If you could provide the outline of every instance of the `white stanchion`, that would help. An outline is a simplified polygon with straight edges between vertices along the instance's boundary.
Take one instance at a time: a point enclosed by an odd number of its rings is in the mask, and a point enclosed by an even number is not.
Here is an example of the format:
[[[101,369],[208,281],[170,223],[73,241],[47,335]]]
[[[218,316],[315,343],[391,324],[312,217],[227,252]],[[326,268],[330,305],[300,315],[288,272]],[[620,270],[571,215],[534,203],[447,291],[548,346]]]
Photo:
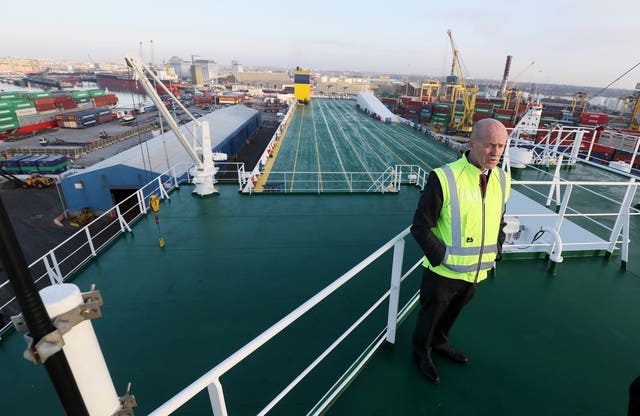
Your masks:
[[[114,414],[120,407],[120,403],[90,320],[85,320],[75,326],[68,332],[63,335],[65,344],[63,349],[88,411],[90,415],[108,416]],[[84,303],[81,292],[76,285],[66,284],[52,285],[41,290],[40,294],[50,317],[54,318],[59,315],[69,311]]]

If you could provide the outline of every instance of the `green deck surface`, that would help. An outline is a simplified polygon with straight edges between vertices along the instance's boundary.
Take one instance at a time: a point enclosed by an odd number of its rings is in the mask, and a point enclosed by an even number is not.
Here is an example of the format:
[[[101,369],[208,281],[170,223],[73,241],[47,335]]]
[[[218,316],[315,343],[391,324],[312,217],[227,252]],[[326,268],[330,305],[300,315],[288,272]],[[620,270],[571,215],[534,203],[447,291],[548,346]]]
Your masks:
[[[284,137],[268,179],[268,183],[281,182],[289,192],[304,191],[315,191],[318,187],[324,192],[349,189],[365,189],[385,170],[396,165],[417,165],[429,170],[448,162],[457,156],[456,152],[443,146],[437,145],[415,130],[400,124],[385,124],[375,120],[356,109],[354,101],[326,99],[314,99],[309,106],[297,106]],[[365,175],[353,175],[361,172]],[[360,183],[368,180],[368,184]],[[350,187],[351,182],[357,182]]]
[[[167,245],[160,250],[154,216],[147,215],[72,281],[85,291],[94,282],[105,298],[104,317],[93,323],[119,394],[130,380],[139,404],[136,415],[150,412],[358,263],[409,225],[420,195],[416,188],[406,186],[398,194],[242,195],[234,185],[222,185],[218,196],[203,199],[191,196],[192,186],[183,186],[160,205],[160,231]],[[410,342],[416,311],[399,327],[396,344],[384,346],[328,411],[328,415],[547,415],[622,415],[626,410],[628,385],[640,372],[640,333],[638,322],[640,314],[640,252],[634,242],[627,271],[621,270],[619,257],[566,258],[555,277],[548,276],[544,260],[506,260],[500,263],[497,277],[484,282],[452,331],[452,343],[471,356],[469,366],[460,366],[435,358],[443,383],[434,387],[417,372],[411,355]],[[255,415],[380,296],[389,288],[391,253],[372,266],[221,379],[230,415]],[[5,415],[63,414],[42,365],[34,366],[20,357],[26,345],[20,335],[8,334],[0,342],[0,381]],[[376,313],[269,414],[304,415],[386,324],[386,301]],[[174,414],[185,415],[211,414],[206,390]],[[444,147],[425,139],[425,169],[440,164]],[[419,288],[420,272],[414,272],[402,285],[401,300],[406,301]],[[594,178],[596,170],[580,166],[569,173],[575,179]],[[316,100],[311,107],[296,110],[320,113],[321,107],[346,103]],[[406,245],[407,259],[419,259],[418,246],[409,238]],[[378,123],[377,128],[389,128],[389,135],[401,136],[411,129]],[[640,233],[638,217],[632,219],[632,242]],[[286,140],[296,136],[293,118]],[[307,161],[315,156],[307,154],[298,158]],[[524,172],[524,177],[533,178],[539,174]],[[288,159],[279,154],[278,164]],[[342,133],[333,127],[334,138]]]

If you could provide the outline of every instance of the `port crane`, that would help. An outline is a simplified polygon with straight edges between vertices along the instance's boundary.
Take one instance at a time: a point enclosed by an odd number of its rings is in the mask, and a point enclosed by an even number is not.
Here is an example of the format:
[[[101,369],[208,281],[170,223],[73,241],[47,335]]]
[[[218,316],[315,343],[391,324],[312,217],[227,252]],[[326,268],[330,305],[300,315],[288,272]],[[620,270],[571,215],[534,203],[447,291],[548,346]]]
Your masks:
[[[634,92],[633,96],[635,100],[635,104],[631,112],[628,128],[632,130],[640,130],[640,120],[638,120],[640,113],[640,83],[638,83]]]
[[[192,182],[195,186],[193,193],[203,197],[217,192],[215,176],[218,169],[214,165],[208,121],[199,121],[188,111],[155,74],[153,70],[144,64],[141,59],[132,55],[126,55],[125,60],[126,64],[132,69],[137,80],[154,103],[159,111],[165,118],[171,129],[195,165],[195,172]],[[154,80],[182,109],[193,121],[195,126],[194,136],[200,138],[200,145],[190,144],[165,106],[153,85],[151,84],[150,79]]]
[[[467,86],[460,63],[459,52],[453,38],[452,32],[449,28],[447,32],[453,52],[453,58],[451,70],[451,76],[447,78],[447,83],[445,86],[445,95],[448,95],[448,90],[452,91],[450,95],[452,102],[452,116],[447,130],[455,133],[460,132],[469,136],[473,128],[473,115],[478,88],[475,86]],[[463,113],[461,117],[456,116],[457,101],[461,98],[463,105]]]

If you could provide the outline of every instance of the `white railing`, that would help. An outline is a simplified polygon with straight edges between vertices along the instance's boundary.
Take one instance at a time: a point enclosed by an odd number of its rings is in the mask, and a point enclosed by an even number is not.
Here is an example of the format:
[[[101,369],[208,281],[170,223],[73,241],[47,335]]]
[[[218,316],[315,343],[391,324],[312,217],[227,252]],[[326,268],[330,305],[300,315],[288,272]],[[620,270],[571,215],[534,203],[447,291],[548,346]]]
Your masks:
[[[398,192],[394,186],[395,182],[395,175],[387,175],[387,171],[383,172],[361,172],[339,171],[305,171],[283,172],[271,171],[267,181],[262,187],[262,192],[295,193],[324,193],[328,192],[345,193],[368,192]],[[251,190],[255,193],[256,189]]]
[[[393,247],[394,251],[390,280],[390,289],[381,296],[376,302],[272,400],[257,414],[262,415],[267,413],[332,351],[359,325],[388,298],[389,306],[386,325],[382,331],[309,412],[309,415],[321,414],[330,404],[348,385],[384,341],[394,343],[397,325],[411,310],[418,300],[417,293],[408,301],[398,314],[400,285],[421,263],[421,258],[406,272],[402,273],[405,241],[410,229],[406,229],[320,292],[265,331],[235,353],[199,378],[153,412],[153,416],[169,415],[206,388],[208,392],[213,414],[217,416],[227,416],[227,408],[220,378],[232,368],[254,352],[326,298]],[[628,182],[606,182],[514,181],[514,186],[534,190],[539,196],[546,197],[545,193],[535,191],[536,186],[550,187],[555,192],[554,187],[566,187],[563,198],[555,201],[560,204],[559,212],[550,214],[511,214],[522,217],[554,217],[556,221],[552,232],[556,235],[565,217],[583,217],[591,221],[600,216],[609,216],[618,218],[613,227],[608,228],[610,231],[607,250],[611,254],[618,244],[622,244],[621,257],[625,264],[628,259],[629,227],[629,216],[640,214],[639,210],[631,209],[630,205],[637,187],[636,181],[633,179]],[[568,205],[574,189],[584,189],[595,186],[614,187],[626,187],[625,195],[621,202],[609,197],[602,198],[620,207],[610,212],[580,213]],[[553,252],[559,242],[553,241],[542,243],[531,243],[542,251]],[[426,172],[416,172],[416,176],[426,179]],[[564,243],[579,244],[571,241]],[[519,245],[511,245],[512,249]],[[619,239],[621,233],[623,238]]]
[[[277,144],[287,126],[290,119],[296,107],[294,103],[289,103],[289,108],[280,123],[276,131],[268,143],[263,153],[256,164],[256,165],[250,172],[242,174],[241,183],[241,187],[243,187],[243,192],[248,193],[252,193],[258,180],[271,156],[274,151]]]
[[[43,280],[48,280],[48,284],[61,284],[95,257],[122,233],[131,231],[130,225],[135,222],[143,215],[147,213],[149,206],[149,196],[156,193],[162,199],[169,198],[169,193],[182,183],[191,181],[187,165],[176,165],[158,176],[115,206],[98,217],[54,248],[48,251],[45,255],[27,266],[37,286]],[[0,310],[6,310],[9,305],[17,301],[14,296],[0,304]],[[11,323],[7,322],[0,329],[0,335],[11,328]],[[2,288],[10,283],[6,280],[0,286]]]
[[[398,192],[403,184],[411,184],[421,188],[425,185],[428,173],[416,165],[397,165],[389,168],[382,172],[319,171],[306,171],[284,172],[273,171],[269,173],[268,181],[262,185],[259,192],[268,193],[362,193],[373,192],[377,193]],[[255,187],[250,187],[250,193],[258,192]]]
[[[505,217],[532,218],[538,218],[541,223],[543,218],[551,219],[553,223],[552,228],[559,233],[565,220],[579,218],[583,219],[590,232],[599,236],[608,243],[607,251],[611,253],[619,246],[621,250],[621,259],[625,265],[628,261],[630,217],[640,215],[640,210],[631,206],[638,186],[636,179],[632,177],[628,181],[620,182],[582,181],[562,181],[559,176],[560,163],[557,167],[552,181],[540,181],[512,180],[513,189],[520,189],[549,208],[553,202],[557,208],[557,212],[544,214],[530,213],[511,214]],[[532,247],[545,248],[549,255],[554,248],[553,244],[545,243],[526,242],[519,244],[510,244],[510,248],[517,249]],[[587,193],[592,202],[587,205],[571,198],[579,190]],[[574,246],[580,246],[587,250],[592,246],[601,245],[601,242],[591,241],[576,241],[570,243]],[[601,206],[612,207],[603,211],[585,212],[593,206]],[[602,221],[608,218],[612,219],[609,226]],[[619,195],[607,195],[608,191]]]
[[[203,390],[207,388],[212,408],[212,413],[217,416],[227,416],[227,408],[220,378],[228,371],[269,341],[310,310],[353,278],[387,252],[393,248],[393,261],[390,276],[390,288],[359,318],[337,339],[312,362],[273,399],[258,414],[263,415],[268,412],[310,372],[358,327],[374,311],[389,298],[386,329],[377,336],[368,349],[368,353],[360,357],[357,365],[351,367],[316,405],[309,414],[319,414],[326,409],[336,395],[344,389],[355,376],[368,359],[385,340],[394,344],[397,322],[405,317],[417,301],[417,295],[413,296],[398,313],[401,282],[420,266],[422,260],[418,259],[406,273],[402,274],[405,239],[409,233],[409,228],[407,228],[328,286],[269,328],[246,345],[195,381],[150,414],[153,416],[168,415],[175,411]]]

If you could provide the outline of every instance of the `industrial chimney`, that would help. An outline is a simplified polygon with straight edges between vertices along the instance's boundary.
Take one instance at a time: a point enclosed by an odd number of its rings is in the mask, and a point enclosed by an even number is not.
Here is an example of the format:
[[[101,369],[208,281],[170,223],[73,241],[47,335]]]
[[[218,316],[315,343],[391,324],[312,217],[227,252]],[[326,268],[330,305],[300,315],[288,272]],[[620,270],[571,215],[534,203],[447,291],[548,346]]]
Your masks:
[[[504,97],[505,95],[510,69],[512,57],[511,55],[508,55],[506,59],[505,67],[502,82],[500,88],[499,97]]]

